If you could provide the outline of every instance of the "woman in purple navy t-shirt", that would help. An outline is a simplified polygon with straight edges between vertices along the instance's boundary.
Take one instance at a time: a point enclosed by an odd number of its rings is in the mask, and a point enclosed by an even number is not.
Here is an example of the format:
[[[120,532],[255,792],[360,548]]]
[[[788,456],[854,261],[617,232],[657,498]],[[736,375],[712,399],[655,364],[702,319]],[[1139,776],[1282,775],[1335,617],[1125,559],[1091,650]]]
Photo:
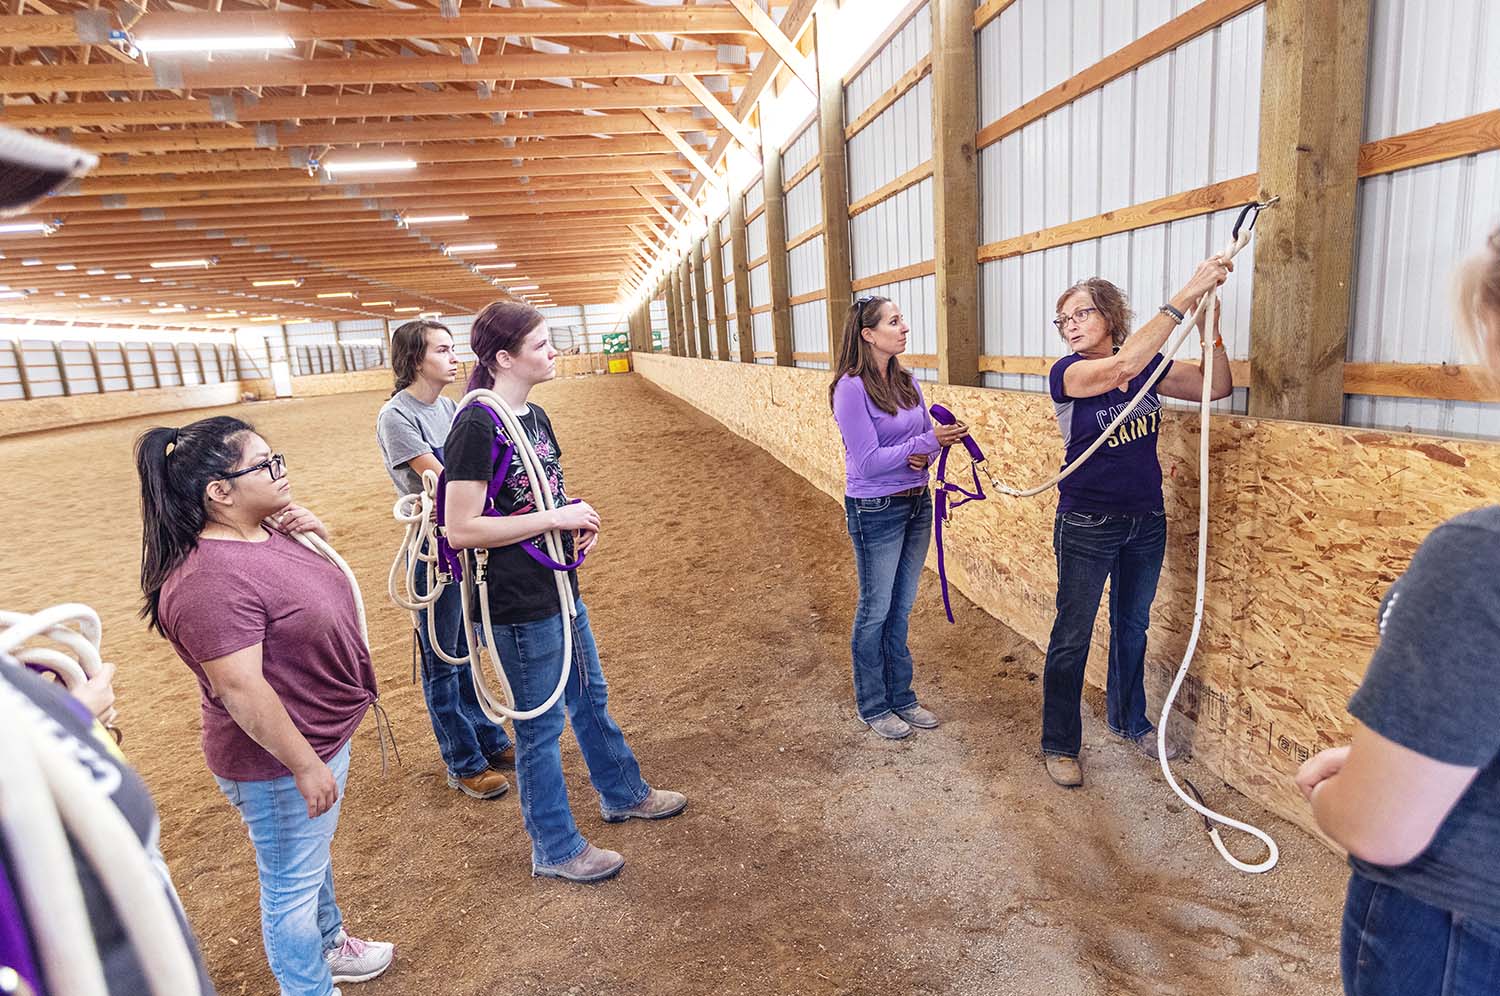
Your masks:
[[[1061,483],[1053,539],[1058,571],[1057,611],[1045,660],[1042,747],[1047,773],[1059,785],[1074,787],[1082,784],[1080,703],[1094,622],[1106,578],[1110,580],[1110,641],[1107,683],[1107,723],[1114,733],[1133,742],[1146,756],[1157,757],[1153,725],[1147,717],[1143,678],[1147,627],[1165,550],[1166,525],[1156,447],[1161,417],[1158,395],[1189,400],[1202,398],[1202,368],[1165,361],[1158,352],[1193,303],[1223,282],[1233,265],[1214,256],[1202,263],[1187,284],[1134,335],[1129,335],[1130,307],[1121,289],[1100,277],[1081,281],[1059,296],[1054,324],[1072,352],[1053,365],[1048,378],[1068,463],[1090,446],[1164,361],[1169,367],[1133,414],[1092,457]],[[1215,355],[1213,398],[1229,397],[1233,388],[1227,356]],[[1224,349],[1216,331],[1215,350]]]
[[[896,304],[885,297],[867,297],[855,302],[846,319],[839,360],[830,389],[830,402],[846,451],[846,524],[854,545],[860,590],[851,642],[858,717],[883,738],[901,739],[914,728],[936,728],[937,717],[919,704],[911,686],[913,663],[907,644],[907,627],[932,529],[932,502],[927,487],[929,461],[941,447],[958,441],[968,432],[964,424],[932,426],[918,383],[896,358],[905,351],[908,328]]]
[[[143,509],[142,614],[171,644],[199,681],[205,758],[220,788],[245,822],[256,855],[263,936],[268,961],[283,996],[330,996],[339,981],[364,981],[382,973],[393,962],[393,944],[349,937],[334,896],[330,851],[349,763],[349,740],[376,696],[376,678],[360,629],[355,598],[341,570],[289,537],[305,530],[326,538],[324,526],[310,511],[292,504],[285,461],[244,421],[220,415],[178,428],[157,427],[140,435],[135,450]]]

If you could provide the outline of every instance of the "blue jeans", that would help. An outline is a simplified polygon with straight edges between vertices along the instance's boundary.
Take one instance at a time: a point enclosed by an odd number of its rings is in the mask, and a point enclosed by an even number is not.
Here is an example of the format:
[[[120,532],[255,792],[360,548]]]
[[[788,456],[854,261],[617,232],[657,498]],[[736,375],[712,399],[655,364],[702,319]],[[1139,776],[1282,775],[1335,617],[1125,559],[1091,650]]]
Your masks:
[[[559,865],[579,855],[587,846],[571,815],[563,774],[560,742],[565,716],[571,724],[593,786],[607,809],[628,809],[642,802],[651,793],[633,754],[607,708],[607,687],[584,604],[577,602],[578,615],[572,621],[572,664],[562,697],[547,712],[536,718],[515,722],[516,778],[524,824],[533,844],[533,863],[540,865]],[[543,703],[556,688],[561,670],[564,615],[560,614],[530,623],[493,626],[492,635],[518,708],[525,711]]]
[[[858,717],[867,723],[916,704],[918,699],[912,689],[913,661],[907,645],[909,620],[932,531],[932,500],[929,492],[913,497],[845,498],[846,524],[853,543],[859,583],[859,596],[851,638],[854,688]]]
[[[1344,990],[1347,996],[1491,996],[1500,991],[1500,925],[1485,923],[1425,903],[1392,886],[1377,883],[1353,871],[1348,886],[1342,929],[1341,962]]]
[[[217,784],[245,821],[257,858],[263,940],[268,962],[284,996],[329,996],[333,990],[331,974],[322,954],[333,947],[342,928],[342,915],[335,901],[330,848],[342,804],[351,748],[347,744],[327,762],[338,784],[339,800],[323,815],[309,820],[306,805],[291,775],[264,781],[237,781],[216,777]]]
[[[1151,605],[1156,591],[1165,550],[1166,522],[1164,513],[1130,516],[1067,512],[1055,519],[1054,546],[1058,569],[1057,612],[1045,657],[1042,753],[1077,758],[1082,745],[1081,699],[1095,619],[1106,579],[1110,581],[1109,606],[1110,636],[1107,679],[1107,724],[1119,736],[1135,739],[1156,729],[1146,716],[1144,666]]]
[[[450,775],[456,778],[469,778],[489,768],[490,761],[512,746],[503,728],[486,717],[474,692],[469,664],[453,665],[435,656],[429,636],[427,614],[432,613],[432,624],[440,645],[450,657],[463,658],[468,651],[462,612],[461,594],[456,582],[445,589],[434,604],[421,612],[417,629],[421,650],[422,685],[429,715],[442,758]],[[416,573],[415,594],[426,593],[426,565],[419,564]]]

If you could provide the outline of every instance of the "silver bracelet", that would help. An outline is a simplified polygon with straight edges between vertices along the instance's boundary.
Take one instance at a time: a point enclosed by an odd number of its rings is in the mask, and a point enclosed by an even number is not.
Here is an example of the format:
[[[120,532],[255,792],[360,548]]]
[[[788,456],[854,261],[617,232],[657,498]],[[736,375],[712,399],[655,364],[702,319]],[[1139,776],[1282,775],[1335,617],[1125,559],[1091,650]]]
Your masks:
[[[1168,302],[1159,309],[1160,313],[1170,315],[1174,320],[1175,324],[1181,324],[1185,319],[1185,315]]]

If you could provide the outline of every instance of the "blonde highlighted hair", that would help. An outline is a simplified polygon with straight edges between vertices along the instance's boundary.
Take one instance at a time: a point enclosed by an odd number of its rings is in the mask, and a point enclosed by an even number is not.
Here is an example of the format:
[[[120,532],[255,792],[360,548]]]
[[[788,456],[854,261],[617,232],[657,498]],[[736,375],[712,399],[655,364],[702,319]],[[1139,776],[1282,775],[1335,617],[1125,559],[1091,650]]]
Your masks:
[[[1456,311],[1461,339],[1493,377],[1500,378],[1500,228],[1488,238],[1486,248],[1461,265],[1456,278]]]

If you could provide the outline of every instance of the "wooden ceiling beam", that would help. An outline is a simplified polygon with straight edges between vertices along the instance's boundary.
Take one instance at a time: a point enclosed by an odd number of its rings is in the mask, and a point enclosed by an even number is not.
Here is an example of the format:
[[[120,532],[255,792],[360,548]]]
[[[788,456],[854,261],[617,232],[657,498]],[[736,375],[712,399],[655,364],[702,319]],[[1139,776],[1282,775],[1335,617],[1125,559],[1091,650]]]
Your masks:
[[[453,140],[493,140],[611,135],[660,135],[655,126],[637,114],[614,113],[599,115],[571,114],[567,116],[515,118],[498,123],[485,119],[298,126],[272,126],[261,130],[236,127],[184,127],[171,130],[117,133],[75,133],[65,136],[68,144],[102,155],[161,153],[190,151],[305,147],[328,145],[374,145]],[[671,125],[681,130],[702,129],[706,123],[680,111],[662,115]],[[515,147],[523,149],[533,143],[522,143]]]
[[[695,95],[680,85],[638,83],[620,87],[557,87],[494,92],[487,96],[474,91],[392,92],[250,99],[245,95],[227,95],[221,98],[188,98],[166,97],[148,100],[80,103],[6,104],[0,110],[0,123],[27,128],[90,127],[140,125],[205,124],[217,122],[258,123],[410,116],[510,114],[540,112],[638,110],[643,107],[696,107]]]
[[[462,58],[434,56],[286,60],[173,63],[159,59],[155,66],[110,64],[25,66],[9,67],[0,80],[0,94],[86,93],[119,90],[193,90],[264,86],[327,86],[396,83],[486,82],[576,77],[619,77],[729,74],[744,70],[744,65],[721,62],[717,50],[684,50],[672,52],[561,54],[521,54],[477,59],[467,64]]]
[[[148,12],[129,28],[134,39],[169,39],[269,35],[288,36],[297,41],[338,41],[528,37],[585,38],[635,34],[732,35],[736,43],[759,49],[760,38],[733,9],[726,7],[678,7],[596,8],[585,10],[496,10],[461,12],[455,18],[428,11],[296,10],[285,8],[263,11]],[[92,44],[80,36],[78,21],[72,14],[32,15],[0,16],[0,47],[59,47]]]

